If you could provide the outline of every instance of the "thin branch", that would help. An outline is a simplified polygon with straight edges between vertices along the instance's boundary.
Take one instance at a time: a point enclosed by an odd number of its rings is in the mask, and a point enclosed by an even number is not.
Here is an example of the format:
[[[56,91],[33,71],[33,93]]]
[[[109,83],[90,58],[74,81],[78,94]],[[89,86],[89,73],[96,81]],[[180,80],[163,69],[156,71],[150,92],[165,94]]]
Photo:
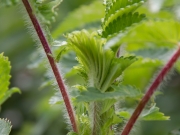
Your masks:
[[[168,62],[160,72],[148,90],[136,108],[134,112],[128,122],[123,130],[121,135],[128,135],[130,132],[137,119],[141,113],[143,109],[156,89],[163,80],[163,79],[168,72],[172,67],[179,57],[180,55],[180,45],[179,43],[179,47],[178,49],[171,58]]]
[[[78,132],[77,128],[76,119],[75,121],[75,116],[71,102],[64,83],[62,78],[55,61],[53,57],[52,58],[52,53],[47,40],[44,34],[41,26],[36,17],[28,0],[22,0],[23,3],[30,18],[32,22],[38,36],[40,40],[45,52],[50,64],[54,74],[59,87],[63,98],[65,103],[66,108],[69,115],[70,119],[74,132]]]

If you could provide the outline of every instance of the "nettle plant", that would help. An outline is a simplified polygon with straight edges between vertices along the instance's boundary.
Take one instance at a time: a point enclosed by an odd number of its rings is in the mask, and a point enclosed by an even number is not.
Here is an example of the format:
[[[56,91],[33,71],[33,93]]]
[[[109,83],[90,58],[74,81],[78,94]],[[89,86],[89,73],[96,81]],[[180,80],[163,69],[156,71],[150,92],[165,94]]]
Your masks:
[[[169,117],[160,112],[154,100],[155,96],[160,93],[155,92],[159,87],[172,67],[179,70],[180,64],[177,60],[180,54],[180,33],[180,24],[178,20],[178,4],[173,1],[157,0],[158,1],[150,0],[114,0],[92,1],[90,5],[83,6],[79,8],[74,12],[70,14],[51,35],[48,28],[56,15],[55,9],[61,2],[61,0],[28,0],[17,1],[11,0],[4,0],[3,5],[20,2],[25,9],[23,12],[27,12],[26,18],[31,31],[33,31],[33,38],[39,45],[40,43],[47,57],[42,57],[43,60],[48,59],[47,63],[49,63],[54,75],[61,94],[58,99],[52,98],[53,103],[65,103],[66,111],[70,126],[70,131],[67,135],[122,135],[135,134],[136,128],[135,124],[137,120],[168,120]],[[77,65],[73,66],[71,70],[67,74],[77,74],[82,77],[82,80],[74,86],[66,86],[63,79],[62,74],[59,69],[59,63],[65,55],[72,54],[73,51],[76,55]],[[154,12],[159,12],[154,16],[150,15],[149,9]],[[77,31],[72,29],[79,29],[82,24],[85,29]],[[65,38],[64,41],[60,40],[63,33]],[[81,21],[77,20],[81,17]]]

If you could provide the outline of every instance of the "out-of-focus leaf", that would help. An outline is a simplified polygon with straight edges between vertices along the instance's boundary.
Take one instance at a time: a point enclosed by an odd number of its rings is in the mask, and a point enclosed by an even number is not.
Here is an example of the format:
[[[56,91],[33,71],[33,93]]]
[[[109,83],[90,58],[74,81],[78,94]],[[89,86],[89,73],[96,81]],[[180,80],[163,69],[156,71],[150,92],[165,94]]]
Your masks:
[[[66,135],[78,135],[78,134],[74,132],[70,132]]]
[[[176,47],[180,39],[180,33],[179,35],[180,27],[180,23],[177,21],[169,20],[171,21],[146,21],[139,25],[133,29],[132,28],[123,40],[122,38],[122,43],[124,43],[128,44],[127,49],[130,50],[136,50],[145,47],[150,47],[148,48],[155,47],[165,47],[172,48]],[[163,30],[162,28],[163,26]]]
[[[160,60],[167,61],[172,54],[173,54],[174,50],[166,48],[162,48],[163,47],[159,48],[152,48],[142,49],[135,51],[131,52],[134,54],[138,56],[140,56],[144,58],[148,58],[156,60]]]
[[[19,1],[20,0],[1,0],[0,5],[0,7],[9,6],[17,4]]]
[[[33,10],[36,10],[39,17],[43,23],[50,24],[50,23],[55,21],[55,16],[56,18],[57,14],[56,10],[55,10],[58,5],[63,1],[61,0],[52,0],[54,1],[50,0],[34,0],[35,2],[35,7],[37,7]]]
[[[131,115],[128,111],[122,111],[118,113],[119,116],[124,118],[125,119],[129,119]]]
[[[12,127],[10,122],[9,121],[4,119],[0,119],[0,135],[9,135],[11,130],[11,126]]]
[[[144,91],[148,84],[151,79],[152,77],[153,79],[154,73],[158,70],[156,69],[160,69],[158,68],[163,65],[161,61],[157,60],[145,59],[139,59],[139,60],[132,64],[129,68],[124,71],[123,80],[123,84],[126,85],[130,84]]]
[[[176,129],[172,131],[167,135],[180,135],[180,129]]]
[[[160,112],[159,113],[159,108],[154,105],[154,106],[151,107],[149,111],[141,116],[142,119],[145,120],[169,120],[170,117],[168,116],[164,116],[164,114]]]
[[[63,22],[59,24],[59,25],[55,30],[53,33],[53,37],[56,38],[60,36],[65,32],[69,31],[81,26],[87,25],[87,23],[91,23],[93,22],[100,21],[100,20],[104,15],[104,8],[101,2],[99,1],[95,1],[89,5],[86,5],[82,6],[69,14],[64,20]]]
[[[0,99],[0,105],[1,105],[10,97],[11,97],[12,94],[16,93],[20,93],[20,90],[17,88],[11,88],[10,90],[6,91],[3,97],[1,98]]]
[[[177,45],[180,39],[180,33],[179,35],[180,28],[180,24],[178,21],[172,20],[150,20],[148,21],[144,21],[141,23],[133,27],[128,29],[125,33],[121,33],[111,39],[110,38],[111,44],[109,45],[108,43],[108,47],[110,47],[114,50],[117,50],[122,44],[126,44],[127,45],[126,49],[129,51],[132,51],[145,48],[151,48],[160,47],[173,48],[177,47]],[[163,29],[160,28],[164,27],[163,28]]]

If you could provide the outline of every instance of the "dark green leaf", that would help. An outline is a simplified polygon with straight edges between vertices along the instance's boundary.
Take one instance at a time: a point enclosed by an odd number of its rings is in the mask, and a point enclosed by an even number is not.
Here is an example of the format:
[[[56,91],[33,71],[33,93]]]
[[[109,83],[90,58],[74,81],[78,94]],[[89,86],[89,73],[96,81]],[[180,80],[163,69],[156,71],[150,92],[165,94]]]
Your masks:
[[[111,92],[105,92],[103,93],[96,89],[91,87],[86,90],[88,91],[85,91],[81,92],[80,96],[77,97],[77,101],[81,102],[82,101],[86,102],[95,101],[100,101],[108,99],[118,99],[126,97],[135,97],[140,96],[142,95],[140,91],[137,89],[131,86],[127,86],[121,85],[119,87],[117,86],[113,86],[111,87],[115,90]]]

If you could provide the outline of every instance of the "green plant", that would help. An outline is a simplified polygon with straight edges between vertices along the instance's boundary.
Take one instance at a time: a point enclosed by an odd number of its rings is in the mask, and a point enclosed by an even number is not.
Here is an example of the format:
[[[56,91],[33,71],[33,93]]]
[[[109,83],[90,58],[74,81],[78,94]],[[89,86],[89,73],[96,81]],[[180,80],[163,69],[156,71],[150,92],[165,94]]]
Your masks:
[[[170,9],[174,3],[165,1],[164,5],[161,3],[166,12],[165,17],[161,18],[157,14],[156,19],[143,15],[143,9],[144,13],[148,12],[146,8],[137,9],[147,1],[141,0],[126,0],[104,1],[105,9],[105,13],[104,18],[101,24],[101,28],[99,28],[98,15],[91,16],[93,18],[84,19],[84,23],[86,30],[74,31],[68,34],[65,34],[66,41],[53,46],[58,46],[52,53],[50,47],[55,44],[51,35],[46,26],[49,26],[53,17],[55,14],[54,8],[62,1],[35,0],[31,1],[26,0],[22,0],[34,28],[34,33],[37,33],[33,38],[42,44],[43,47],[61,92],[67,111],[73,131],[69,132],[68,135],[110,135],[117,134],[128,135],[138,117],[143,120],[168,120],[169,118],[160,112],[154,101],[155,91],[163,80],[165,76],[172,67],[175,64],[175,67],[179,68],[179,62],[175,63],[178,58],[180,54],[179,41],[179,34],[180,24],[178,20],[174,19],[168,20],[166,17],[169,14],[173,15]],[[72,92],[68,93],[64,82],[58,68],[56,62],[59,62],[63,56],[70,53],[71,50],[76,53],[78,64],[72,68],[69,74],[70,76],[76,73],[83,77],[83,81],[70,88]],[[158,67],[164,65],[165,62],[169,53],[173,54],[166,64],[160,71],[153,81],[145,94],[143,91],[157,68]],[[147,79],[142,85],[140,80],[134,80],[132,79],[138,77],[137,71],[141,75],[145,74],[148,70],[138,70],[142,66],[149,66],[154,67],[146,77]],[[70,29],[57,28],[53,34],[56,38],[63,33],[79,26],[83,22],[76,22]],[[82,7],[75,13],[69,16],[73,18],[76,15],[88,9]],[[61,25],[66,25],[72,20],[68,17]],[[94,1],[90,7],[97,8],[98,2]],[[137,106],[133,114],[131,111]],[[125,105],[131,102],[130,107]],[[118,103],[122,105],[118,108]],[[146,103],[150,106],[145,107]],[[123,49],[125,45],[127,49]],[[91,25],[95,22],[95,25]],[[128,52],[123,52],[125,50]]]
[[[0,90],[0,108],[2,105],[13,93],[20,92],[18,88],[14,88],[8,89],[10,83],[9,81],[11,77],[9,74],[10,74],[10,68],[11,70],[10,62],[9,62],[7,57],[3,56],[3,53],[1,53],[0,56],[0,85],[1,83]],[[0,134],[2,134],[6,135],[10,133],[11,128],[11,124],[8,120],[4,119],[0,119]]]

